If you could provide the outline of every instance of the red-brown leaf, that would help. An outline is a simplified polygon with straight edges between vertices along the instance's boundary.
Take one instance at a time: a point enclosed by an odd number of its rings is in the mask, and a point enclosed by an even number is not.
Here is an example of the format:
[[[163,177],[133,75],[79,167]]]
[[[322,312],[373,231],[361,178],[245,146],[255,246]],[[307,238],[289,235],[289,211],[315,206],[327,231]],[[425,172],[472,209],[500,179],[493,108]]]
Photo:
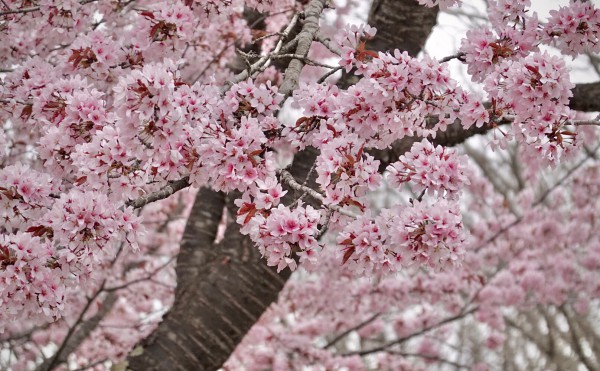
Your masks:
[[[342,265],[345,264],[354,253],[355,251],[355,246],[351,246],[347,248],[346,248],[343,256]]]
[[[87,181],[87,176],[83,176],[79,178],[75,181],[74,185],[79,186],[83,184]]]
[[[32,105],[25,105],[20,115],[21,119],[26,120],[28,120],[32,113]]]

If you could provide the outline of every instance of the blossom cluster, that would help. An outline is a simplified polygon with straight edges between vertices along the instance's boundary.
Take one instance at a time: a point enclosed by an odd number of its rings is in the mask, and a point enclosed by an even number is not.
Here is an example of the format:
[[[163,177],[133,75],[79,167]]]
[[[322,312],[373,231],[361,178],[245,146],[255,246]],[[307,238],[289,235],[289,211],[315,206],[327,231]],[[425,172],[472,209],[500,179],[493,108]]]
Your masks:
[[[14,164],[0,169],[0,220],[2,220],[2,226],[5,231],[12,232],[25,229],[31,226],[37,220],[41,218],[52,204],[51,194],[58,194],[59,188],[54,178],[49,174],[31,169],[22,164]]]
[[[537,50],[537,29],[534,18],[527,23],[527,28],[522,29],[508,28],[503,29],[500,35],[496,35],[493,31],[487,28],[478,28],[467,32],[467,37],[462,39],[460,51],[465,54],[465,61],[467,64],[467,71],[471,77],[472,81],[478,82],[482,82],[488,74],[494,71],[498,64],[504,60],[518,60],[528,55],[533,51]]]
[[[154,55],[159,58],[163,58],[170,55],[169,50],[179,50],[185,46],[186,42],[190,42],[197,34],[197,29],[194,23],[195,17],[191,8],[178,0],[176,1],[164,1],[153,4],[149,9],[140,11],[133,24],[129,34],[131,46],[131,55]],[[133,62],[136,58],[129,58]]]
[[[460,264],[465,253],[463,245],[465,238],[458,204],[454,201],[448,201],[441,199],[432,204],[428,202],[416,202],[407,207],[399,206],[392,209],[384,209],[379,216],[373,217],[366,214],[349,223],[337,237],[339,247],[338,255],[342,263],[351,265],[351,269],[359,272],[398,271],[405,267],[418,266],[428,266],[436,270],[450,269]]]
[[[82,192],[75,189],[61,196],[41,220],[40,232],[50,233],[53,240],[56,244],[66,249],[65,253],[68,262],[79,258],[80,264],[91,265],[100,261],[104,254],[111,255],[115,240],[120,241],[127,241],[132,248],[137,249],[136,239],[141,231],[138,218],[134,215],[132,209],[128,208],[122,211],[114,207],[114,203],[110,203],[106,195],[89,192]],[[131,232],[131,239],[126,235]]]
[[[72,73],[75,69],[79,73],[96,80],[102,81],[110,77],[113,69],[126,58],[123,52],[107,33],[101,30],[95,30],[77,38],[71,45],[71,53],[65,63],[65,70]]]
[[[600,10],[595,6],[594,2],[590,2],[571,0],[568,6],[561,7],[557,10],[551,10],[549,18],[543,29],[547,43],[557,47],[565,54],[574,56],[585,53],[600,53]]]
[[[66,290],[65,284],[70,281],[68,270],[61,269],[64,258],[56,260],[56,250],[51,241],[46,240],[28,233],[18,233],[9,235],[4,234],[0,235],[0,302],[2,306],[0,313],[0,331],[4,331],[5,325],[16,319],[27,318],[34,322],[43,322],[44,317],[60,317],[63,309]]]
[[[275,174],[275,165],[272,152],[267,149],[274,143],[279,122],[273,115],[282,99],[276,88],[269,83],[257,85],[248,81],[233,85],[221,102],[216,102],[211,112],[211,116],[206,123],[206,118],[199,118],[200,123],[204,121],[203,133],[200,139],[194,140],[199,166],[191,174],[192,178],[196,184],[201,185],[210,180],[216,189],[229,191],[235,189],[243,192],[260,180],[264,181],[268,178],[273,178]]]
[[[396,228],[392,235],[392,242],[406,251],[405,255],[410,263],[419,265],[423,264],[439,270],[453,267],[461,263],[465,252],[464,247],[465,236],[463,230],[461,213],[458,204],[451,201],[437,200],[433,203],[415,203],[413,207],[405,210],[392,220]]]
[[[434,147],[429,141],[425,140],[415,143],[409,152],[401,156],[399,160],[387,166],[387,179],[390,185],[399,189],[403,183],[410,182],[414,185],[414,191],[418,194],[428,191],[431,195],[436,194],[441,197],[446,197],[450,199],[456,199],[460,194],[465,186],[469,184],[469,180],[466,169],[466,160],[463,156],[459,156],[454,149],[445,148],[439,145]]]
[[[3,284],[0,290],[0,303],[18,303],[18,305],[4,306],[0,314],[1,323],[26,316],[37,322],[47,316],[59,318],[63,307],[67,288],[83,284],[106,259],[111,259],[116,254],[118,241],[125,241],[135,248],[137,244],[137,239],[143,231],[138,217],[134,215],[131,209],[119,210],[102,193],[84,192],[74,189],[60,197],[53,205],[36,220],[25,224],[14,234],[2,234],[0,242],[1,265],[0,278]],[[18,189],[23,193],[23,201],[28,202],[43,188],[26,191],[26,179]]]
[[[530,0],[493,0],[489,2],[488,9],[488,15],[490,22],[494,29],[500,32],[521,27],[524,29],[529,28],[529,22],[534,20],[534,30],[537,25],[536,17],[530,13],[528,8],[532,5]]]
[[[363,145],[355,134],[351,134],[344,137],[336,137],[322,147],[321,153],[318,157],[316,162],[317,182],[325,192],[325,202],[330,205],[345,205],[363,207],[358,200],[362,198],[368,191],[378,188],[381,182],[381,176],[378,172],[379,161],[374,159],[372,155],[364,153]]]
[[[546,22],[541,22],[536,14],[529,11],[530,1],[492,1],[489,10],[492,29],[482,27],[469,31],[461,46],[471,79],[484,84],[484,89],[492,101],[491,115],[495,121],[505,116],[516,115],[511,131],[498,141],[502,142],[507,138],[514,138],[526,144],[525,150],[530,158],[539,158],[554,164],[563,153],[570,153],[575,143],[575,132],[566,125],[572,115],[567,107],[573,85],[570,81],[563,59],[559,57],[540,52],[538,46],[544,44],[555,46],[565,54],[575,56],[580,54],[598,52],[600,45],[598,37],[600,33],[600,12],[592,2],[570,1],[569,5],[552,11]]]
[[[359,72],[373,56],[377,56],[375,52],[367,50],[365,46],[366,41],[374,37],[376,29],[367,25],[352,25],[345,28],[335,36],[335,47],[339,49],[341,53],[341,58],[339,63],[348,73],[355,66]]]
[[[340,137],[347,131],[355,132],[366,147],[385,148],[395,141],[406,136],[428,136],[444,130],[459,117],[463,126],[467,128],[474,124],[481,126],[488,121],[489,114],[477,96],[461,89],[455,81],[450,78],[446,67],[427,57],[421,60],[410,57],[407,53],[396,50],[393,54],[381,52],[368,63],[363,63],[355,56],[352,62],[356,66],[362,66],[363,79],[345,91],[338,91],[334,88],[324,88],[317,84],[303,85],[294,96],[297,105],[303,108],[305,117],[288,126],[284,132],[293,144],[302,143],[320,146],[329,142],[331,138]],[[463,111],[463,105],[468,106]]]
[[[255,243],[260,251],[267,259],[267,265],[276,266],[279,272],[287,266],[292,270],[296,270],[297,264],[296,259],[307,264],[314,263],[318,250],[317,238],[319,233],[318,225],[321,218],[321,213],[309,205],[304,206],[300,201],[297,206],[292,209],[281,204],[272,208],[265,217],[262,212],[258,212],[252,203],[242,203],[238,213],[238,219],[244,226],[241,233],[247,233]]]
[[[568,6],[561,7],[557,10],[551,10],[549,18],[544,23],[539,19],[536,13],[529,13],[530,1],[503,1],[491,1],[489,11],[492,28],[480,27],[467,32],[467,37],[462,39],[460,49],[464,54],[472,80],[480,82],[505,59],[517,60],[539,51],[538,46],[544,44],[555,46],[565,54],[575,56],[586,53],[598,53],[600,49],[600,12],[592,2],[571,0]]]
[[[216,189],[229,191],[235,189],[243,191],[261,179],[274,176],[275,168],[272,153],[266,152],[263,146],[268,140],[265,136],[256,118],[250,118],[242,117],[240,127],[222,132],[213,139],[200,143],[198,148],[201,164],[198,175],[194,177],[195,181],[199,179],[210,179]]]
[[[494,112],[499,117],[506,115],[514,115],[513,131],[518,140],[528,144],[530,148],[534,148],[538,155],[552,162],[556,162],[564,150],[572,146],[575,134],[564,127],[571,115],[568,103],[573,85],[570,81],[568,71],[562,58],[545,53],[535,53],[519,61],[505,61],[499,65],[495,72],[488,75],[484,81],[484,87],[490,96]]]

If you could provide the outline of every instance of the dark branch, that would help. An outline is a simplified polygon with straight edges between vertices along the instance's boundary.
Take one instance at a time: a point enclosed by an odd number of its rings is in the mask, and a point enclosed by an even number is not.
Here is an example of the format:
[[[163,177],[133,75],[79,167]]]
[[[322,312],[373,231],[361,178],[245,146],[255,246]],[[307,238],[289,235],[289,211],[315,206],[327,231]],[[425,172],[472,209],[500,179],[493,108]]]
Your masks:
[[[169,183],[165,186],[159,190],[138,198],[130,201],[126,203],[126,206],[132,207],[135,209],[145,206],[146,204],[167,198],[172,195],[178,191],[190,186],[189,179],[190,177],[186,176],[180,179]]]
[[[577,84],[573,90],[573,96],[570,101],[570,108],[578,111],[589,112],[600,112],[600,81],[598,82],[583,84]]]
[[[391,341],[383,345],[369,349],[365,350],[350,352],[343,355],[345,356],[357,355],[364,356],[370,354],[379,352],[386,351],[391,347],[396,345],[401,344],[413,338],[424,334],[430,331],[461,319],[477,311],[479,307],[475,307],[467,311],[462,312],[454,316],[445,319],[432,325],[425,327],[421,330],[404,337]]]
[[[92,331],[96,329],[99,324],[106,315],[113,307],[119,297],[114,293],[108,293],[102,303],[101,307],[94,316],[84,321],[83,318],[92,304],[103,291],[103,284],[98,291],[89,299],[86,305],[73,325],[69,329],[59,348],[52,358],[48,359],[36,369],[40,371],[50,371],[56,366],[66,362],[69,355],[74,352],[81,343],[89,336]]]
[[[356,331],[371,323],[377,319],[381,314],[382,313],[375,313],[375,314],[358,324],[348,329],[337,336],[327,343],[324,348],[325,349],[329,348],[334,345],[349,334],[354,331]]]

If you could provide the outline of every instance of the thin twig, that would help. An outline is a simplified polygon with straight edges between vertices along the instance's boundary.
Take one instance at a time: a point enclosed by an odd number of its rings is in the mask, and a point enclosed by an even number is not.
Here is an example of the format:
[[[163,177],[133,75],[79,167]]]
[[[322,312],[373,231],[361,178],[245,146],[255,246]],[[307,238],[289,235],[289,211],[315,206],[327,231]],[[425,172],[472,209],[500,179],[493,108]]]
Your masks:
[[[600,126],[600,115],[594,119],[578,120],[567,120],[563,123],[566,125],[581,126]],[[515,115],[505,115],[497,118],[496,123],[512,123],[515,119]]]
[[[326,79],[342,69],[343,67],[344,66],[339,66],[334,69],[330,71],[329,71],[320,78],[319,79],[317,82],[317,84],[319,84],[323,83]]]
[[[342,51],[339,49],[333,46],[330,39],[325,37],[319,33],[318,32],[315,36],[315,40],[317,41],[327,48],[328,50],[337,55],[340,56],[342,55]]]
[[[104,281],[100,286],[93,296],[89,298],[86,304],[83,309],[74,323],[69,329],[66,335],[58,349],[52,358],[51,358],[46,362],[39,366],[39,370],[45,370],[49,371],[56,365],[64,362],[63,352],[70,342],[71,337],[75,334],[75,331],[78,327],[83,321],[84,316],[95,300],[103,291],[103,288],[106,281]],[[109,300],[108,296],[106,300],[115,301],[116,301],[116,297],[111,297]],[[99,312],[90,320],[94,320],[101,313]],[[106,307],[113,306],[108,303],[104,303]],[[104,317],[101,314],[100,317]]]
[[[387,353],[397,355],[404,357],[412,357],[421,358],[430,361],[435,361],[453,366],[459,369],[468,369],[470,368],[466,365],[433,355],[422,354],[418,353],[411,353],[395,351],[387,351]]]
[[[5,11],[0,11],[0,16],[2,16],[14,14],[26,14],[32,12],[39,11],[41,7],[37,6],[35,7],[24,8],[18,9],[13,9]]]
[[[487,22],[490,20],[487,17],[480,14],[470,13],[468,13],[459,9],[447,9],[443,11],[444,13],[456,16],[462,16],[466,17],[470,19],[475,19]]]
[[[0,16],[3,16],[13,14],[25,14],[41,10],[40,6],[35,6],[33,7],[17,9],[13,9],[5,11],[0,11]],[[83,0],[79,2],[81,3],[79,4],[84,5],[92,2],[99,1],[97,0]]]
[[[454,59],[457,59],[461,61],[464,61],[464,56],[465,58],[466,54],[462,52],[459,52],[457,53],[443,58],[438,61],[440,63],[444,63]]]
[[[165,186],[159,190],[138,198],[134,200],[131,200],[126,203],[126,206],[136,209],[153,202],[167,198],[178,191],[186,188],[190,186],[189,180],[189,176],[186,176],[178,180],[169,183]]]
[[[250,41],[250,44],[254,44],[258,42],[275,36],[280,36],[281,38],[282,34],[279,32],[274,32],[256,38]]]
[[[13,9],[3,0],[1,0],[3,5],[4,5],[6,9],[10,11],[11,10]]]
[[[314,61],[304,56],[295,54],[279,54],[269,56],[273,59],[278,59],[289,58],[301,60],[307,65],[322,67],[335,70],[339,69],[339,66],[333,66]]]
[[[223,93],[227,91],[233,85],[240,82],[245,80],[252,75],[257,71],[262,68],[268,66],[271,59],[270,55],[279,53],[282,47],[285,40],[295,26],[298,21],[299,15],[297,12],[292,18],[289,24],[286,28],[281,34],[281,36],[278,41],[275,48],[271,52],[269,55],[264,55],[248,69],[244,70],[233,78],[232,80],[225,83],[221,91]]]
[[[313,163],[306,176],[302,184],[302,186],[307,186],[308,182],[310,179],[316,167],[316,162],[313,162]],[[303,193],[290,203],[289,207],[293,207],[297,202],[303,199],[307,195],[307,191],[303,192]]]
[[[100,365],[110,360],[108,359],[102,359],[89,364],[80,368],[74,369],[71,371],[84,371],[92,369],[96,366]]]
[[[230,47],[234,45],[242,39],[239,37],[224,46],[221,51],[214,56],[207,64],[203,69],[191,82],[192,85],[199,80],[208,70],[210,66],[214,64]],[[288,9],[266,15],[261,16],[247,27],[251,29],[259,23],[269,17],[286,13],[295,9],[290,8]]]
[[[112,292],[117,291],[137,283],[149,280],[158,273],[174,261],[177,255],[173,256],[166,262],[147,275],[133,280],[120,285],[104,289],[105,292]]]
[[[292,174],[285,170],[278,170],[277,173],[280,177],[281,180],[294,190],[304,192],[316,200],[322,203],[326,208],[330,209],[339,213],[353,218],[357,217],[356,215],[344,209],[338,205],[328,205],[325,200],[324,196],[315,190],[307,186],[298,183],[294,178]]]
[[[371,323],[377,319],[381,314],[382,313],[375,313],[375,314],[368,318],[364,321],[348,329],[337,336],[327,343],[324,347],[324,349],[327,349],[334,345],[349,334],[354,331],[356,331]]]
[[[592,119],[590,120],[572,120],[570,123],[575,126],[600,126],[600,121],[597,119]]]
[[[424,334],[432,330],[440,327],[444,325],[461,319],[475,312],[480,308],[474,307],[467,311],[462,312],[454,316],[445,319],[430,326],[425,327],[419,331],[398,339],[389,342],[383,345],[376,347],[370,349],[350,352],[344,354],[344,356],[349,356],[356,355],[363,356],[374,353],[385,351],[389,348],[395,345],[403,343],[413,338]]]

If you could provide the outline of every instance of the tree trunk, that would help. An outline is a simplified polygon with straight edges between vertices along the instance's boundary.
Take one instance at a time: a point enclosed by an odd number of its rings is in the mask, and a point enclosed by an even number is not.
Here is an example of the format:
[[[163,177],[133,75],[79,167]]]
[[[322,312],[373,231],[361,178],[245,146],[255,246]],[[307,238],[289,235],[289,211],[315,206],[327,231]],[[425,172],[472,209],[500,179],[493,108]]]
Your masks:
[[[203,188],[198,194],[185,230],[177,263],[178,284],[173,307],[156,331],[144,341],[136,356],[130,356],[129,368],[135,370],[181,370],[218,369],[267,307],[274,301],[289,275],[287,270],[278,274],[261,260],[260,254],[249,239],[241,235],[235,221],[228,225],[225,239],[219,244],[214,243],[217,229],[226,205],[226,197],[222,194]]]
[[[573,90],[573,96],[570,101],[570,107],[575,110],[587,112],[595,112],[600,111],[600,82],[577,84]]]
[[[128,368],[132,370],[216,370],[224,363],[248,331],[270,304],[276,300],[290,274],[288,268],[279,273],[272,267],[268,267],[249,238],[241,235],[234,216],[230,214],[225,238],[218,244],[214,243],[219,223],[229,201],[224,194],[202,188],[197,196],[185,229],[176,269],[178,280],[174,304],[157,329],[130,354]],[[307,150],[298,154],[291,169],[292,174],[298,179],[305,179],[316,156],[315,150]],[[290,194],[290,199],[296,195]]]
[[[369,25],[377,28],[377,32],[375,36],[369,43],[369,48],[373,50],[382,51],[392,50],[396,48],[407,51],[409,55],[416,56],[422,49],[432,29],[435,25],[438,12],[438,8],[428,8],[420,5],[414,0],[395,1],[393,0],[374,0],[369,15],[368,21]]]

